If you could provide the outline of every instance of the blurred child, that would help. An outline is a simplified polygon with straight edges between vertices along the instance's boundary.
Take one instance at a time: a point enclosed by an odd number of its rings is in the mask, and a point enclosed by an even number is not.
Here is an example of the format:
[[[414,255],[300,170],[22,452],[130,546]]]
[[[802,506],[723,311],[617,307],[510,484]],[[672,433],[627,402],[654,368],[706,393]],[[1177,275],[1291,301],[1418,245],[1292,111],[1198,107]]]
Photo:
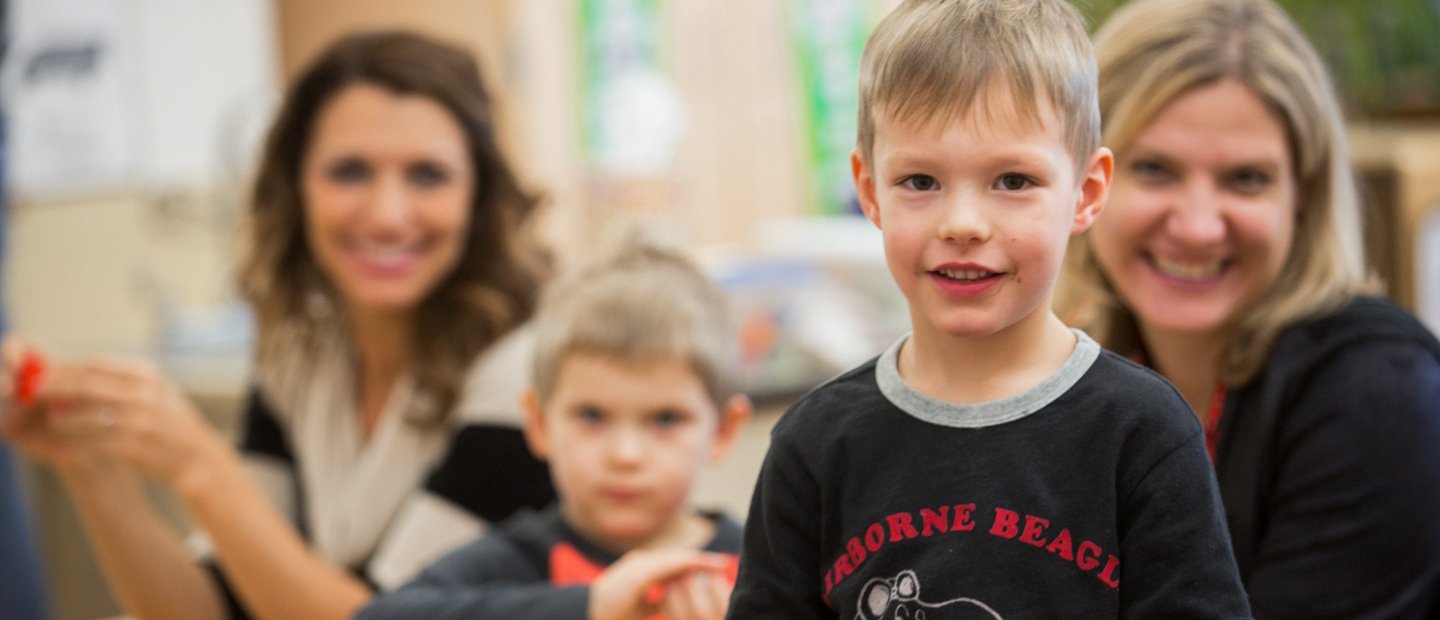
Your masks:
[[[1175,389],[1150,371],[1104,351],[1084,333],[1066,328],[1051,310],[1052,291],[1069,238],[1087,229],[1102,209],[1112,177],[1113,155],[1099,144],[1095,59],[1079,15],[1065,0],[908,0],[878,26],[861,59],[859,140],[851,163],[863,212],[882,232],[886,261],[909,306],[912,330],[881,356],[821,386],[792,407],[776,427],[747,522],[742,564],[730,611],[732,618],[1211,618],[1248,616],[1199,424]]]
[[[687,500],[701,466],[724,457],[752,407],[738,391],[736,348],[722,294],[682,257],[658,250],[638,247],[552,284],[535,319],[536,347],[534,386],[524,397],[526,437],[534,453],[549,462],[560,500],[546,511],[523,513],[428,567],[415,581],[374,601],[358,618],[516,618],[632,620],[660,613],[673,620],[724,617],[733,580],[741,534],[738,524],[722,514],[698,513]]]

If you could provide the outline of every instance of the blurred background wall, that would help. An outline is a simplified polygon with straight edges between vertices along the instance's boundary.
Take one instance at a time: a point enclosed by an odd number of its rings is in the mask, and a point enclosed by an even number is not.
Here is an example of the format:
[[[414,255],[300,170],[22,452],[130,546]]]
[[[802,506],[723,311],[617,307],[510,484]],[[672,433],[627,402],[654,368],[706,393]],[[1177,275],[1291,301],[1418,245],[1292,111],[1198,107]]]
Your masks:
[[[788,397],[887,345],[905,324],[904,308],[885,271],[877,235],[856,213],[847,165],[854,134],[854,75],[864,37],[893,0],[7,0],[11,46],[0,78],[9,127],[5,161],[10,183],[3,302],[12,327],[66,356],[118,351],[151,358],[171,372],[221,427],[229,427],[248,372],[249,318],[230,286],[236,235],[255,151],[284,83],[333,38],[354,29],[412,27],[475,50],[497,102],[501,141],[528,186],[548,197],[540,228],[564,266],[581,263],[633,231],[689,249],[734,295],[745,317],[744,343],[753,392],[767,405],[730,464],[703,481],[701,500],[743,514],[770,426]],[[1291,0],[1284,3],[1310,31],[1335,69],[1351,115],[1356,161],[1370,194],[1368,250],[1398,300],[1440,329],[1440,35],[1440,0]],[[57,618],[95,618],[117,614],[59,487],[42,471],[28,475]],[[1094,0],[1082,4],[1098,18],[1119,2]]]

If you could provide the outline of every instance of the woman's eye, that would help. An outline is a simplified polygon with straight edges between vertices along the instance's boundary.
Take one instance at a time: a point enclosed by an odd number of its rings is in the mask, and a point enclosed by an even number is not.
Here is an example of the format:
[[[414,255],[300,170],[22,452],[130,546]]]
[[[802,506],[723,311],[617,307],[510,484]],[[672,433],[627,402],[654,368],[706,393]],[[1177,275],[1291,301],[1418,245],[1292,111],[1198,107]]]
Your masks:
[[[1132,162],[1128,170],[1136,176],[1144,180],[1155,181],[1166,179],[1170,176],[1168,169],[1160,163],[1154,160],[1142,159]]]
[[[938,182],[933,177],[926,175],[913,175],[902,179],[901,184],[909,189],[917,191],[930,191],[938,187]]]
[[[1013,173],[1009,173],[1003,175],[996,180],[995,187],[1002,190],[1009,191],[1019,191],[1031,187],[1033,183],[1030,178],[1020,174]]]
[[[356,159],[343,159],[329,166],[327,170],[327,177],[334,182],[345,183],[359,182],[367,180],[370,175],[370,168],[363,162]]]
[[[441,166],[431,163],[423,163],[410,166],[406,171],[407,177],[411,183],[419,187],[433,187],[445,184],[450,178],[449,172]]]
[[[1272,184],[1270,175],[1260,170],[1248,169],[1243,169],[1231,174],[1230,184],[1236,191],[1246,194],[1254,194],[1262,192]]]

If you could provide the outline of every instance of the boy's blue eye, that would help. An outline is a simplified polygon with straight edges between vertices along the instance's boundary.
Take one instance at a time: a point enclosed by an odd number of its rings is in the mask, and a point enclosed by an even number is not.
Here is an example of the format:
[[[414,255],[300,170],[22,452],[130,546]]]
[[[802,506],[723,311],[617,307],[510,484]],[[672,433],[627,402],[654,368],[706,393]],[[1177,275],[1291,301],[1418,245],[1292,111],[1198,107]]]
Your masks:
[[[917,191],[930,191],[938,187],[938,181],[931,176],[930,175],[912,175],[902,179],[901,184],[909,189]]]
[[[604,413],[598,408],[586,405],[582,405],[575,410],[574,414],[577,419],[584,423],[591,424],[597,424],[604,421]]]
[[[352,183],[365,181],[370,177],[371,173],[369,166],[359,159],[351,158],[344,158],[330,165],[326,170],[326,176],[332,181],[339,183]]]
[[[1033,182],[1029,177],[1016,173],[1008,173],[1000,176],[996,181],[995,187],[1002,190],[1009,191],[1019,191],[1032,186]]]
[[[685,415],[679,411],[672,409],[665,409],[655,413],[652,417],[652,423],[661,428],[670,428],[678,425],[686,419]]]

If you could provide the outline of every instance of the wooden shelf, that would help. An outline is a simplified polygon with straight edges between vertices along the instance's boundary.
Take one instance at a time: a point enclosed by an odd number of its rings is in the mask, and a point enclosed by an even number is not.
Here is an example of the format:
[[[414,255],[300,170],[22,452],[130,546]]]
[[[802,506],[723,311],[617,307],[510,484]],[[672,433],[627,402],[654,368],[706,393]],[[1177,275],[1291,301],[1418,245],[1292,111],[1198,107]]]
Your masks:
[[[1418,268],[1418,235],[1426,214],[1440,210],[1440,121],[1351,123],[1349,130],[1354,165],[1361,178],[1362,190],[1365,194],[1367,255],[1374,266],[1386,280],[1387,287],[1394,300],[1412,311],[1417,311]]]

